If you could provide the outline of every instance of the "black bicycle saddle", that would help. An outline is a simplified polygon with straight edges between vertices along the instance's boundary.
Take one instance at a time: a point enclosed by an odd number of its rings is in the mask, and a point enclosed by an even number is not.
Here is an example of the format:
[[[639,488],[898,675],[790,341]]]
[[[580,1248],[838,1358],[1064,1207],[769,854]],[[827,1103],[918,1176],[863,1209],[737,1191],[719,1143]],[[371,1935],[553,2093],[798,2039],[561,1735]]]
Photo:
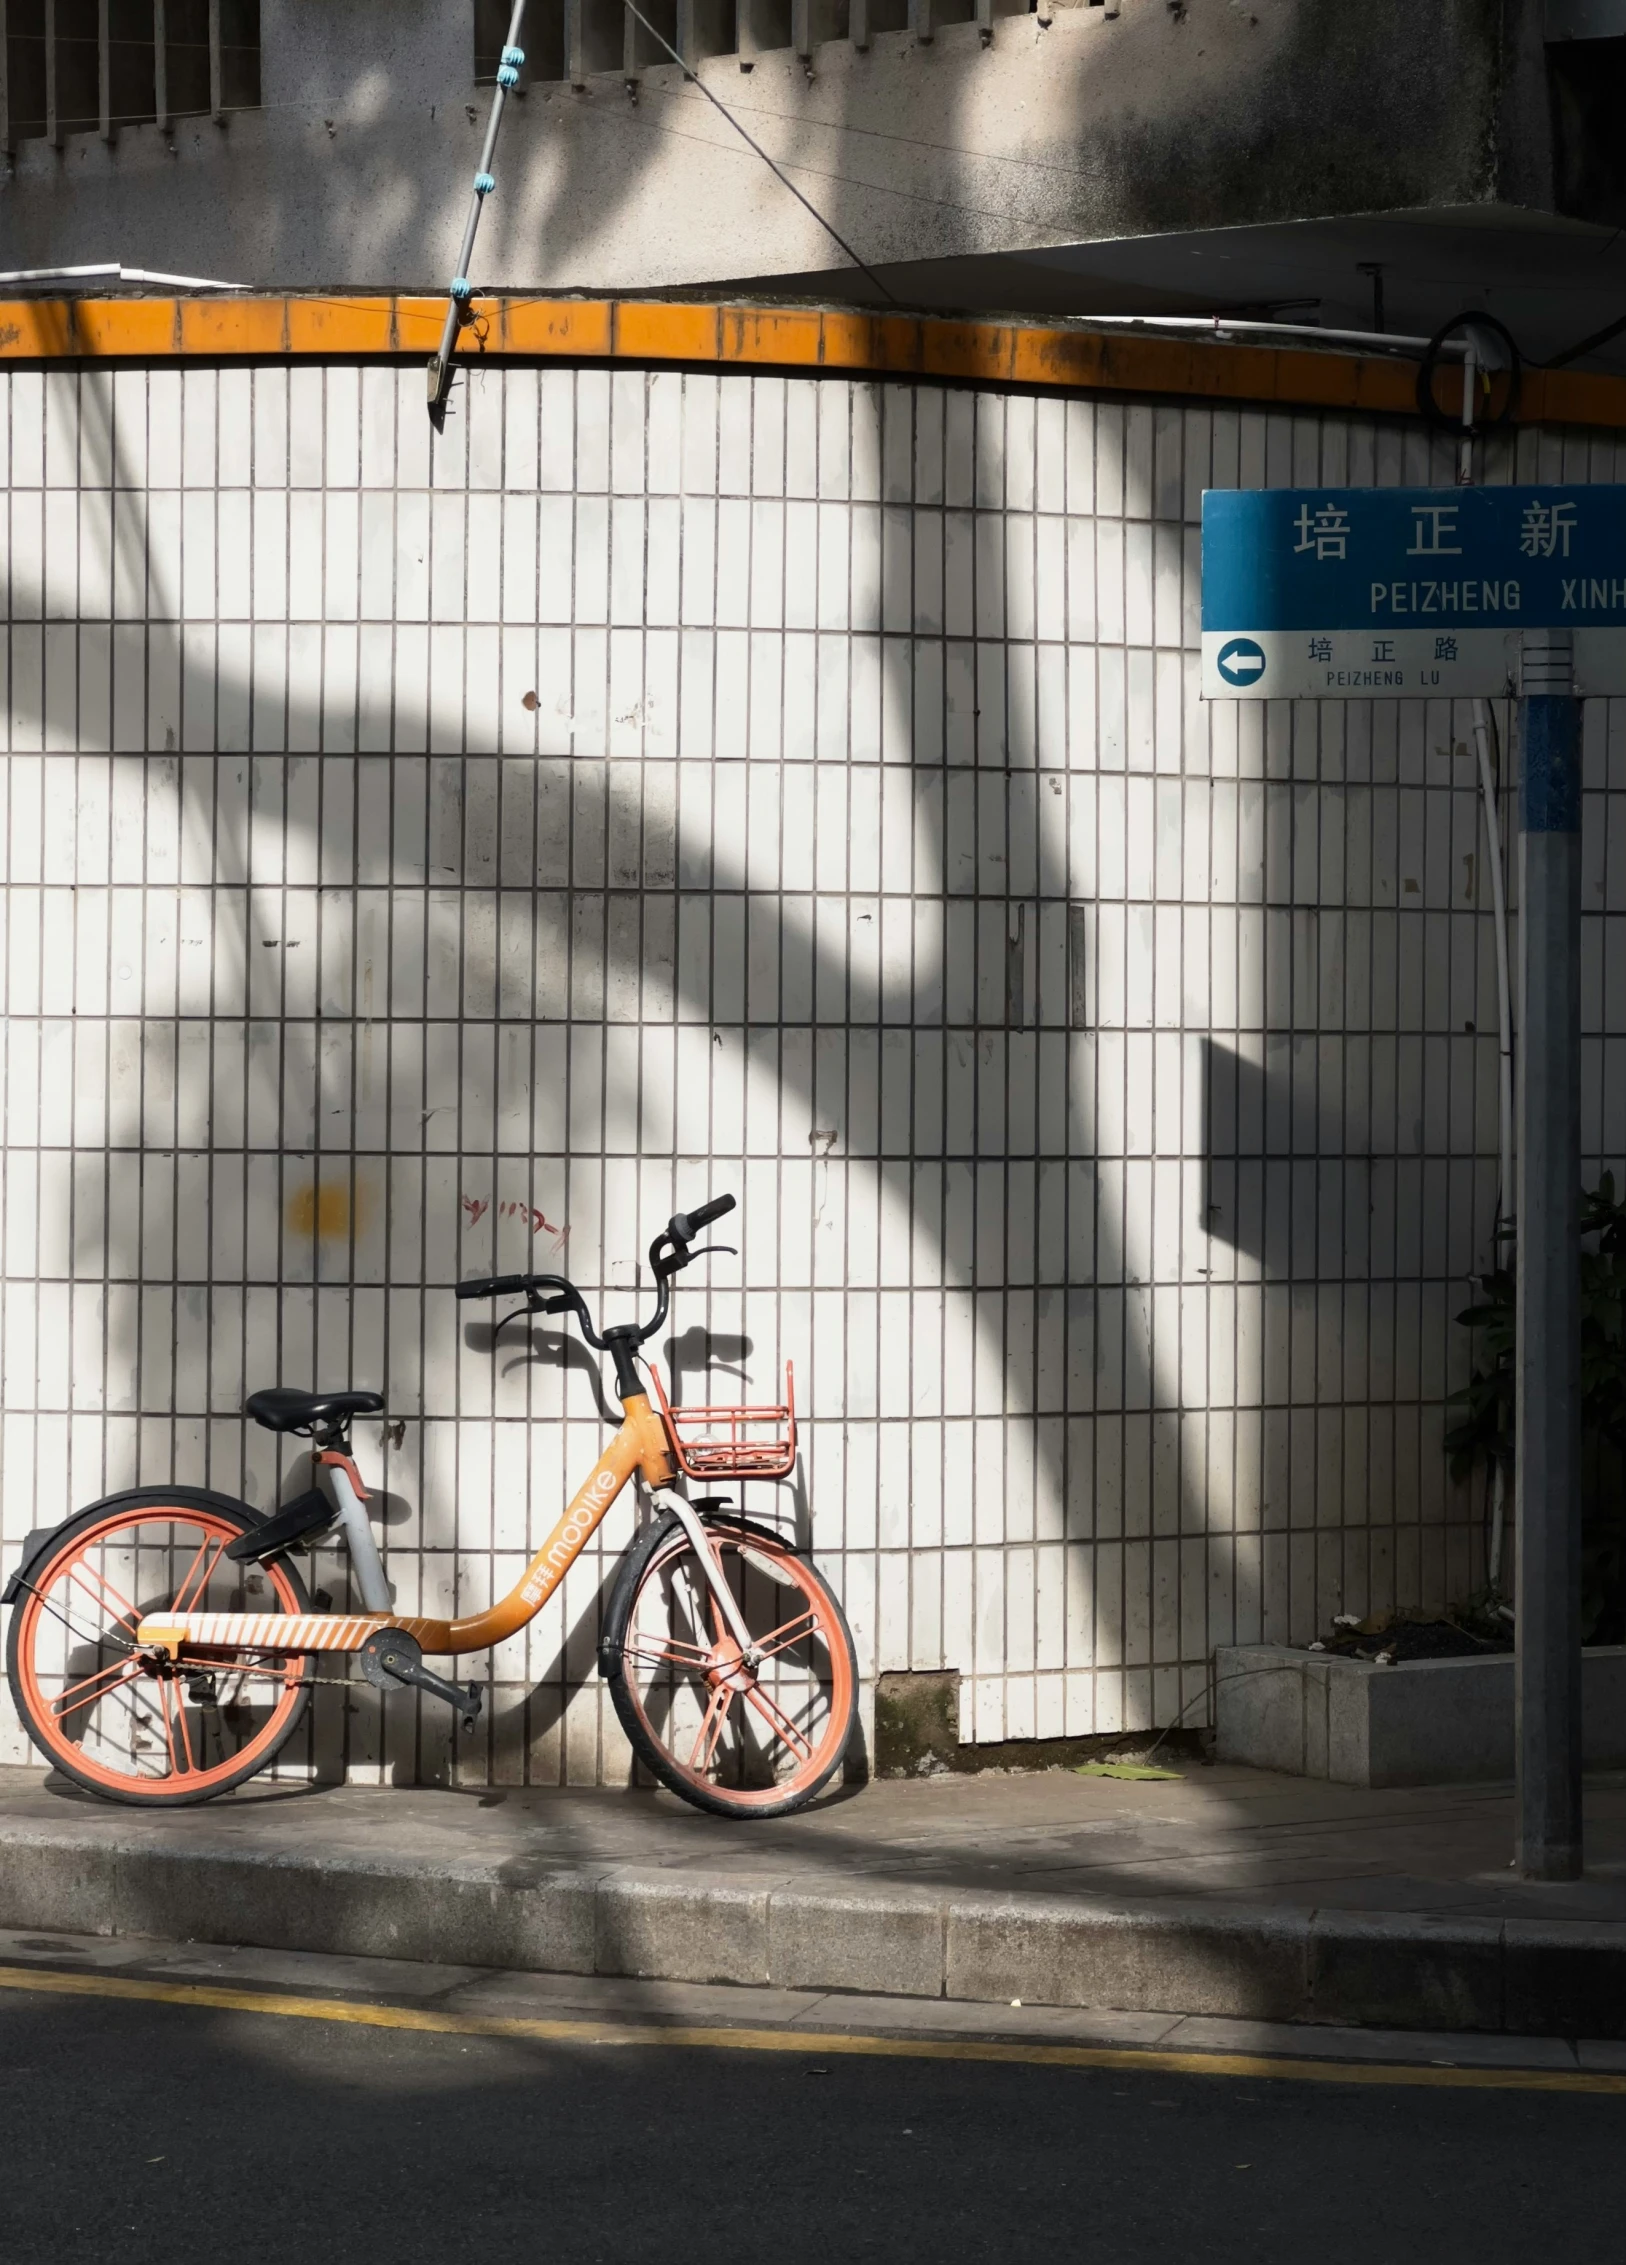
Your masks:
[[[246,1401],[245,1412],[260,1425],[275,1432],[303,1432],[314,1424],[359,1414],[383,1413],[386,1403],[380,1394],[364,1390],[325,1394],[305,1392],[293,1388],[275,1387],[253,1392]]]

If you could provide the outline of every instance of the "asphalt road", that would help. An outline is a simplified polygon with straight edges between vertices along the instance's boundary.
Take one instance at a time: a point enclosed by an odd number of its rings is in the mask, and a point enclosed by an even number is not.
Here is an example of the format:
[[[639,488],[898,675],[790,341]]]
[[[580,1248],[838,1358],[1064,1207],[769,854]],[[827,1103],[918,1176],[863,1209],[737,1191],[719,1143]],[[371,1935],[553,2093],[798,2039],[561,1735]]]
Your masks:
[[[793,2053],[457,2037],[234,2011],[8,1989],[0,1994],[0,2255],[18,2265],[191,2265],[195,2259],[379,2265],[641,2265],[645,2261],[945,2261],[1080,2259],[1095,2265],[1251,2265],[1276,2256],[1329,2265],[1488,2265],[1540,2256],[1586,2265],[1626,2254],[1620,2167],[1626,2156],[1626,2098],[1377,2086],[823,2054],[815,2041]]]

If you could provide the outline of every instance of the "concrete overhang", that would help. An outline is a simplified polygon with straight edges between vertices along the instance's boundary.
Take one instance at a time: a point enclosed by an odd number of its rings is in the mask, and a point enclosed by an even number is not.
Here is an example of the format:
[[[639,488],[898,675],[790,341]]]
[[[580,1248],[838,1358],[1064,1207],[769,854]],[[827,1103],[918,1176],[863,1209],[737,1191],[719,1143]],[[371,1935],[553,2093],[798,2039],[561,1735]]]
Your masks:
[[[1626,237],[1616,228],[1508,206],[1458,206],[1434,210],[1370,214],[1244,228],[1173,232],[1038,248],[975,259],[892,264],[878,270],[880,279],[908,305],[1056,316],[1246,313],[1339,330],[1383,328],[1426,336],[1466,308],[1483,308],[1508,325],[1528,361],[1544,362],[1626,315]],[[848,269],[771,278],[776,292],[874,303],[874,292]],[[1587,356],[1588,366],[1626,370],[1626,336]]]
[[[1546,37],[1551,42],[1626,37],[1626,0],[1546,0]]]

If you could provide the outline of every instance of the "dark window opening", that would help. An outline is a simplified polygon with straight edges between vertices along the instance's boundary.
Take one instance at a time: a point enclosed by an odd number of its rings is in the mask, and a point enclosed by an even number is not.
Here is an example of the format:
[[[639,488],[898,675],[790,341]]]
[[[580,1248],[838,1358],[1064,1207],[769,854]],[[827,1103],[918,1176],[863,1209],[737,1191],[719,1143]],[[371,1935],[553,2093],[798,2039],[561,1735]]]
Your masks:
[[[585,0],[579,12],[580,34],[580,53],[569,59],[569,76],[578,81],[600,73],[621,73],[625,68],[626,25],[629,20],[619,0]]]
[[[55,0],[55,63],[57,124],[61,133],[97,132],[101,119],[100,64],[98,29],[98,0]]]
[[[749,60],[757,54],[790,47],[792,43],[791,0],[738,0],[737,29],[738,50],[742,58]]]
[[[560,80],[565,76],[564,47],[564,0],[531,0],[526,9],[521,44],[527,60],[520,69],[517,92],[522,92],[534,81]],[[493,84],[513,14],[511,0],[474,0],[474,74],[477,84]]]
[[[8,108],[7,147],[17,139],[42,137],[46,132],[47,107],[44,0],[9,0],[6,12],[6,53]]]
[[[153,0],[109,0],[108,75],[110,123],[116,127],[151,122],[156,117],[156,80]]]
[[[261,97],[260,72],[260,0],[220,0],[221,107],[227,110],[259,107]]]
[[[115,136],[121,127],[260,106],[260,0],[54,0],[6,0],[4,70],[0,78],[0,147],[11,151],[21,141],[97,132]]]
[[[1568,42],[1547,48],[1554,132],[1556,202],[1560,212],[1598,224],[1619,227],[1626,216],[1626,158],[1620,134],[1620,104],[1626,96],[1626,40],[1618,38]]]
[[[210,0],[166,0],[164,52],[168,116],[207,115],[211,107]]]
[[[629,74],[645,66],[671,63],[678,34],[676,0],[640,0],[640,10],[654,30],[647,30],[628,12],[625,16],[625,67]]]

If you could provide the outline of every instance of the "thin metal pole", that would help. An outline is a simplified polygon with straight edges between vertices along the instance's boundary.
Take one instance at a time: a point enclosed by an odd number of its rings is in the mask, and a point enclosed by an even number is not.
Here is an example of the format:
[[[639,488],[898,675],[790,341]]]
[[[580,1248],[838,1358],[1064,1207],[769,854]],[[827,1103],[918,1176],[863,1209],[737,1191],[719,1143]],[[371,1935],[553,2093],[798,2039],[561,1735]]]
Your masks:
[[[1509,942],[1497,797],[1496,763],[1492,752],[1496,729],[1487,699],[1474,700],[1474,737],[1477,752],[1492,900],[1498,1003],[1498,1117],[1497,1264],[1504,1263],[1513,1254],[1512,1234],[1515,1227],[1514,1062]],[[1486,1580],[1493,1593],[1501,1590],[1509,1475],[1504,1456],[1498,1451],[1493,1470],[1493,1519]]]
[[[1471,486],[1474,482],[1473,440],[1478,378],[1478,356],[1475,336],[1471,331],[1468,335],[1463,374],[1462,438],[1459,445],[1458,484]]]
[[[0,0],[0,154],[12,155],[16,138],[12,119],[9,80],[9,38],[7,18],[7,0]]]
[[[1518,1247],[1516,1327],[1516,1720],[1519,1868],[1529,1878],[1564,1881],[1582,1870],[1580,1551],[1580,705],[1574,693],[1570,632],[1525,632],[1520,717],[1521,758]]]
[[[1486,699],[1474,700],[1474,733],[1487,842],[1487,858],[1491,887],[1498,1001],[1498,1194],[1501,1228],[1505,1231],[1515,1223],[1514,1118],[1514,1057],[1507,910],[1504,891],[1501,834],[1498,814],[1495,745],[1496,727]]]
[[[430,418],[439,427],[452,378],[452,358],[463,312],[471,295],[469,272],[484,200],[495,185],[491,170],[507,92],[516,84],[524,59],[519,47],[526,0],[515,0],[504,50],[498,69],[494,97],[455,273],[451,286],[439,350],[428,365],[428,401]],[[518,54],[518,62],[509,62],[510,54]]]
[[[166,0],[154,0],[153,16],[154,28],[154,84],[155,122],[159,130],[167,134],[172,124],[169,105],[168,42],[166,14]]]
[[[44,0],[43,11],[46,120],[47,138],[51,145],[60,148],[63,142],[59,105],[59,62],[56,0]]]

